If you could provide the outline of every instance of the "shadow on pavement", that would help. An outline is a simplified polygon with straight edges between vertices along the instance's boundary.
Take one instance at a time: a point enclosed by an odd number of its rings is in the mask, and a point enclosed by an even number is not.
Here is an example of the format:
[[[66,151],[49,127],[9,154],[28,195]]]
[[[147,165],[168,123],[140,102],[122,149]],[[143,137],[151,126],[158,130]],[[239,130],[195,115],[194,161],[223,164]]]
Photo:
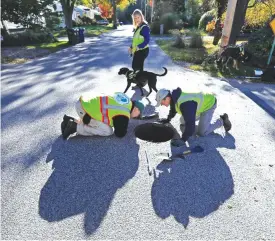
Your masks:
[[[272,90],[272,84],[267,84],[263,83],[257,84],[255,83],[249,84],[245,82],[239,82],[235,80],[224,79],[222,80],[230,84],[230,87],[226,85],[223,86],[223,89],[227,91],[231,91],[235,88],[239,90],[264,110],[272,117],[275,119],[275,110],[272,106],[272,101],[270,105],[263,99],[256,95],[254,92],[258,92],[259,94],[264,95],[270,96],[270,100],[274,96],[273,92],[272,92],[268,89],[269,85]]]
[[[202,138],[204,143],[199,143],[204,147],[205,151],[199,154],[192,154],[183,159],[179,159],[172,162],[161,162],[157,167],[157,174],[153,184],[151,193],[153,206],[155,211],[158,216],[164,219],[172,215],[179,223],[183,224],[185,228],[188,226],[190,217],[202,218],[215,211],[228,199],[234,194],[234,184],[231,172],[229,167],[219,152],[216,148],[221,147],[235,149],[235,138],[230,134],[225,137],[223,142],[218,135],[212,135]],[[211,141],[216,142],[209,144]]]
[[[96,137],[76,137],[71,138],[66,142],[60,137],[53,143],[51,151],[48,155],[47,162],[52,161],[53,172],[44,186],[41,191],[39,202],[39,213],[42,218],[50,222],[59,221],[72,216],[84,213],[84,227],[85,233],[89,235],[95,232],[100,225],[108,210],[116,191],[124,186],[126,182],[134,176],[138,168],[139,162],[138,157],[139,145],[136,144],[136,140],[130,136],[126,138],[118,139],[115,137],[104,138]],[[129,133],[134,131],[129,129]],[[133,125],[130,129],[134,129]]]

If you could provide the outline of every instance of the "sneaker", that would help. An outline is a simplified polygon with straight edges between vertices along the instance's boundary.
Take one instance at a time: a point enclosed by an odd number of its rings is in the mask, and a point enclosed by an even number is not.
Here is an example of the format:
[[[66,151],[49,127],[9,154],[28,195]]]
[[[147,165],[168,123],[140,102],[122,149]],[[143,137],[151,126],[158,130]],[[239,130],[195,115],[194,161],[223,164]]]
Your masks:
[[[71,120],[69,120],[67,125],[62,135],[63,135],[63,139],[65,140],[72,134],[76,133],[77,125],[77,123]]]
[[[63,134],[65,129],[69,121],[70,120],[74,120],[74,118],[66,115],[64,115],[63,118],[63,120],[61,124],[61,130],[63,136]]]
[[[223,125],[226,132],[228,132],[230,129],[231,131],[232,125],[229,119],[228,114],[224,113],[224,114],[220,116],[223,121]]]

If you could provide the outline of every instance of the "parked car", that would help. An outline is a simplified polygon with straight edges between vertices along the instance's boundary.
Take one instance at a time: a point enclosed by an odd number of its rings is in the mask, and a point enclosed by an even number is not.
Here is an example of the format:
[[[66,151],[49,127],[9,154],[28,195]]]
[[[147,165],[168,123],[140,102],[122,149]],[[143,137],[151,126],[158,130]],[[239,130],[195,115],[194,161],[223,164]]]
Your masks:
[[[110,23],[106,20],[98,20],[96,23],[99,25],[107,25]]]

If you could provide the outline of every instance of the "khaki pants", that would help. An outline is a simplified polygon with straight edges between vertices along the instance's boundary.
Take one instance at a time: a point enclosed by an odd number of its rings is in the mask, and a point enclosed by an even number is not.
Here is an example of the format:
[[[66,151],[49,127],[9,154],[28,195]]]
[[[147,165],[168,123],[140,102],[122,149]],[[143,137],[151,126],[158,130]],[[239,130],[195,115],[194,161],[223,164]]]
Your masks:
[[[202,113],[201,114],[197,120],[199,120],[198,128],[196,128],[196,133],[200,136],[205,136],[211,133],[215,130],[223,126],[223,120],[220,118],[219,118],[213,122],[212,121],[213,115],[215,110],[217,106],[217,103],[215,103],[212,108]],[[180,121],[181,125],[180,126],[181,131],[184,132],[185,128],[185,123],[183,118],[181,115]]]
[[[113,128],[110,126],[100,121],[99,121],[92,119],[91,119],[90,123],[87,125],[81,122],[77,124],[77,134],[85,136],[91,136],[95,135],[102,136],[109,136],[113,134]],[[78,114],[82,121],[82,119],[86,112],[83,109],[81,105],[80,101],[77,101],[75,107]]]

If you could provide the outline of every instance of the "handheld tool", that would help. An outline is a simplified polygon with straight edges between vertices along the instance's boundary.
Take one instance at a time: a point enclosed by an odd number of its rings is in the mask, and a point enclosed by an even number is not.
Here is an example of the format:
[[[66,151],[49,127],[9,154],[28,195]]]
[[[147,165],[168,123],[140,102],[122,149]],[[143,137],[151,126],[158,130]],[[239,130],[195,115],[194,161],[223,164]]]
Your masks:
[[[168,157],[162,157],[164,158],[163,161],[174,161],[176,159],[185,159],[185,156],[193,153],[200,153],[204,151],[204,149],[200,146],[195,146],[195,147],[183,152],[183,153],[173,156],[166,158]]]
[[[146,150],[145,151],[147,163],[147,166],[148,172],[151,177],[152,174],[152,169],[148,158]]]

